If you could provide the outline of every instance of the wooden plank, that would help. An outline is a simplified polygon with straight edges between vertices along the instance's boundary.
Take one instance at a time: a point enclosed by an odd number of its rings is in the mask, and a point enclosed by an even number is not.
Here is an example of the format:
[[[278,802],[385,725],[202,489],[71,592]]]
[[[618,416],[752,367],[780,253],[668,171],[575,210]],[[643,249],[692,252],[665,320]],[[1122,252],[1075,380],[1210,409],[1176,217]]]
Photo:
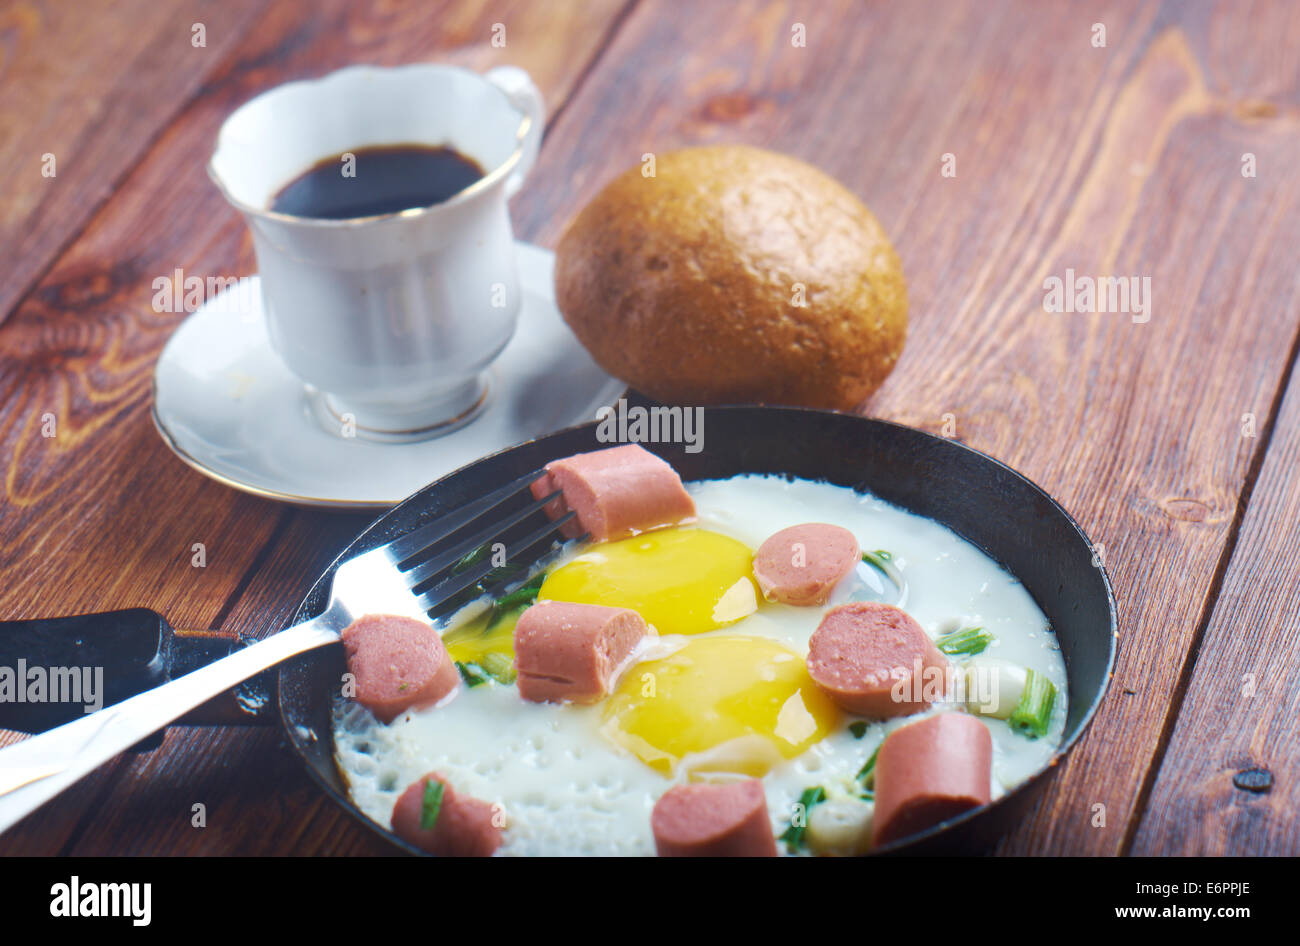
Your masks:
[[[1136,833],[1132,853],[1140,855],[1300,855],[1300,684],[1295,671],[1300,659],[1300,482],[1293,473],[1300,462],[1300,378],[1293,376],[1287,392],[1218,597],[1196,657],[1177,722]],[[1252,432],[1247,420],[1242,439],[1269,437],[1262,415]]]
[[[118,759],[111,762],[87,776],[0,836],[0,856],[48,856],[60,852],[62,844],[77,831],[77,826],[87,818],[89,812],[95,812],[102,801],[110,792],[122,760]],[[0,748],[26,737],[21,734],[0,730]]]
[[[69,850],[76,855],[146,854],[261,855],[359,855],[383,853],[387,847],[347,816],[320,791],[274,729],[177,727],[170,730],[161,751],[128,759],[108,801]],[[298,512],[259,568],[258,579],[234,605],[223,626],[260,634],[286,624],[308,587],[303,577],[317,575],[369,520],[363,515],[324,515]],[[193,817],[194,805],[203,804],[206,824],[196,828]]]
[[[516,203],[521,234],[552,243],[566,218],[607,178],[650,151],[702,141],[745,140],[797,153],[828,169],[865,197],[897,240],[911,282],[913,331],[900,367],[871,405],[871,413],[938,430],[951,412],[960,438],[1021,468],[1061,499],[1105,549],[1121,602],[1123,650],[1110,701],[1025,823],[1002,847],[1009,852],[1108,853],[1119,851],[1171,706],[1258,444],[1239,437],[1240,414],[1268,415],[1293,344],[1296,285],[1286,250],[1296,243],[1296,186],[1285,172],[1297,144],[1297,77],[1251,49],[1286,50],[1297,42],[1293,16],[1280,4],[1237,19],[1200,4],[1092,5],[1084,12],[1065,5],[817,4],[694,5],[689,16],[675,6],[644,3],[635,8],[553,129],[533,182]],[[136,777],[124,781],[74,851],[105,852],[127,842],[137,851],[319,851],[337,815],[300,794],[287,767],[263,793],[244,770],[283,763],[264,742],[216,742],[195,736],[183,754],[131,762]],[[1041,308],[1042,278],[1070,267],[1082,273],[1151,275],[1156,306],[1147,324],[1107,315],[1047,315]],[[137,843],[124,840],[125,829],[149,831],[150,801],[182,821],[196,795],[234,798],[287,832],[282,846],[244,834],[203,834],[171,821]],[[226,627],[250,627],[302,591],[311,566],[296,568],[269,567],[230,609]],[[181,229],[160,235],[155,247],[189,246],[198,259],[236,259],[239,233],[232,226],[196,242]],[[293,512],[283,522],[282,545],[321,549],[331,541],[324,516]],[[263,541],[251,514],[231,512],[230,534]],[[230,746],[243,778],[205,762]],[[348,827],[338,850],[372,851],[362,833]],[[808,28],[808,47],[789,47],[789,28],[797,19]],[[1240,178],[1242,152],[1257,154],[1260,177]],[[1109,47],[1090,47],[1090,25],[1107,22]],[[957,178],[938,175],[943,153],[957,155]],[[1095,803],[1107,805],[1107,827],[1089,826]],[[206,775],[185,783],[182,758]],[[235,88],[206,121],[244,96]],[[268,51],[247,67],[255,83]]]
[[[151,280],[174,271],[221,276],[251,272],[255,266],[245,227],[207,180],[204,169],[219,124],[235,105],[283,80],[319,74],[355,61],[388,64],[446,58],[481,68],[503,61],[531,70],[553,109],[558,109],[622,9],[622,0],[534,5],[521,0],[505,4],[465,0],[377,5],[332,1],[277,5],[255,22],[180,118],[160,135],[118,190],[0,330],[0,452],[4,465],[4,506],[0,521],[0,618],[35,617],[139,605],[154,607],[179,627],[218,627],[246,583],[261,580],[248,569],[273,537],[303,514],[228,490],[188,470],[167,452],[148,420],[150,383],[157,352],[184,315],[153,312]],[[63,848],[79,829],[66,804],[25,822],[5,837],[8,847],[50,854]],[[165,762],[171,751],[167,746],[154,756],[126,760],[132,769]],[[491,46],[494,23],[506,24],[506,47]],[[206,546],[206,568],[191,566],[195,542]],[[42,437],[45,414],[54,414],[57,436]],[[305,516],[328,535],[330,514]],[[291,585],[277,588],[283,601],[292,598]],[[109,818],[107,802],[95,816]],[[233,634],[249,627],[225,624]],[[147,798],[152,789],[132,782]]]
[[[1023,470],[1063,502],[1104,549],[1120,603],[1123,640],[1113,690],[1092,728],[1002,851],[1087,854],[1120,852],[1212,584],[1258,442],[1243,443],[1235,431],[1243,412],[1266,413],[1287,365],[1296,325],[1296,283],[1289,248],[1300,242],[1299,183],[1287,170],[1300,142],[1299,79],[1283,54],[1255,60],[1250,51],[1289,49],[1300,37],[1294,10],[1275,4],[1241,17],[1207,5],[907,4],[756,5],[742,18],[725,5],[697,4],[688,18],[648,2],[638,7],[556,127],[537,175],[550,186],[534,188],[519,204],[529,232],[554,242],[566,218],[610,177],[650,152],[692,143],[741,141],[789,151],[829,170],[866,199],[895,238],[911,285],[912,332],[897,370],[869,406],[870,413],[939,432],[951,414],[958,438]],[[1081,274],[1150,276],[1155,309],[1145,324],[1124,315],[1046,313],[1042,304],[1045,277]],[[808,47],[791,47],[791,26],[805,22]],[[1090,45],[1095,22],[1107,24],[1107,47]],[[1254,179],[1240,174],[1247,151],[1262,169]],[[945,153],[956,155],[957,177],[939,174]],[[1096,804],[1106,806],[1106,827],[1091,826]]]
[[[0,258],[5,260],[5,278],[0,284],[0,323],[105,200],[143,152],[240,41],[250,21],[266,6],[266,0],[234,0],[217,5],[193,0],[123,0],[110,4],[50,4],[19,0],[0,8],[0,164],[9,170],[0,182]]]

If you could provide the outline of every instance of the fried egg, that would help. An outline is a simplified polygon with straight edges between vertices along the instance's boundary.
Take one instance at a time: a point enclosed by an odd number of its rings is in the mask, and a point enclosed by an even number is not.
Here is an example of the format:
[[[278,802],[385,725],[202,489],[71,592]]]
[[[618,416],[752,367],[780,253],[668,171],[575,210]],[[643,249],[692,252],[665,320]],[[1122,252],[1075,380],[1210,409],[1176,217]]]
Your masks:
[[[751,748],[731,757],[728,771],[760,778],[783,759],[794,758],[830,733],[840,717],[835,705],[810,679],[801,654],[770,638],[729,635],[693,639],[662,659],[641,661],[604,703],[602,734],[666,777],[675,774],[683,759],[706,754],[738,739]]]
[[[852,598],[899,602],[933,638],[961,626],[980,624],[996,637],[985,654],[1033,668],[1050,679],[1059,691],[1045,738],[1030,741],[999,719],[980,717],[994,738],[992,793],[995,798],[1045,767],[1061,740],[1068,701],[1064,662],[1046,618],[1020,583],[978,549],[941,525],[847,488],[803,480],[754,475],[686,484],[697,506],[698,520],[689,527],[665,529],[617,542],[566,548],[549,567],[538,598],[635,608],[658,633],[644,641],[608,698],[592,706],[526,703],[512,686],[495,682],[461,690],[445,706],[408,712],[385,726],[358,705],[340,700],[335,715],[336,757],[356,805],[373,820],[389,827],[394,803],[404,788],[429,771],[439,771],[460,791],[500,806],[507,817],[501,855],[653,855],[650,812],[662,792],[680,781],[762,777],[774,834],[782,832],[803,789],[822,785],[830,798],[855,797],[857,772],[889,732],[926,714],[870,723],[840,712],[810,680],[804,665],[809,639],[827,608]],[[864,550],[887,549],[907,588],[906,602],[895,601],[895,588],[867,564],[838,587],[828,606],[808,608],[769,603],[758,598],[751,570],[752,552],[772,533],[803,522],[832,522],[853,531]],[[454,660],[477,662],[490,652],[512,656],[513,614],[487,627],[488,615],[471,612],[445,629],[444,639]]]
[[[722,628],[757,610],[757,592],[752,570],[752,550],[746,544],[717,532],[699,528],[668,528],[613,542],[597,544],[549,573],[539,592],[539,600],[550,599],[587,604],[632,608],[661,634],[693,635]]]

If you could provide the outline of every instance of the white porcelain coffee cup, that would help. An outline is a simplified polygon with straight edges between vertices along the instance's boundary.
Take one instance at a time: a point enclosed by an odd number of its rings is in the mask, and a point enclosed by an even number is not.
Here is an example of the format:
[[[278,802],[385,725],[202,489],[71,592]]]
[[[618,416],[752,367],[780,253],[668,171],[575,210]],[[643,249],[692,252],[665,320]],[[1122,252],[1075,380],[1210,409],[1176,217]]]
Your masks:
[[[262,302],[271,344],[290,370],[305,382],[319,416],[335,428],[381,439],[421,438],[450,430],[472,418],[488,396],[486,369],[513,335],[521,302],[514,243],[507,205],[536,160],[544,119],[543,99],[525,71],[502,66],[481,75],[451,66],[420,64],[394,68],[348,67],[318,80],[289,83],[256,97],[234,112],[221,128],[208,173],[251,229],[261,278]],[[322,160],[368,147],[403,144],[446,145],[479,163],[486,176],[440,204],[370,217],[338,220],[289,216],[270,209],[275,196],[287,184]]]

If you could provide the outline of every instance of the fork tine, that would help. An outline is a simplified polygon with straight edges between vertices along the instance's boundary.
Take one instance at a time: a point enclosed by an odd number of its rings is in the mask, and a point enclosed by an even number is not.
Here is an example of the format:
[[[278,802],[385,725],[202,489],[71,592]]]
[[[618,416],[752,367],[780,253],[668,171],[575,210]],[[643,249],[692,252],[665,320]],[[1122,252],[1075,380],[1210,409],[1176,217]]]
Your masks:
[[[539,511],[547,504],[563,494],[557,490],[549,495],[511,514],[503,519],[494,521],[485,528],[442,553],[404,573],[408,586],[414,587],[423,581],[456,564],[468,554],[480,548],[496,537],[501,536],[506,530]]]
[[[477,565],[468,570],[450,575],[420,595],[421,602],[429,608],[435,608],[459,592],[476,584],[494,569],[492,562],[488,561]],[[506,554],[508,559],[533,545],[550,533],[562,526],[576,515],[573,510],[549,522],[507,547]]]
[[[380,547],[388,552],[393,561],[399,563],[426,549],[437,541],[453,533],[523,490],[544,473],[543,468],[526,474],[488,494],[462,506]]]

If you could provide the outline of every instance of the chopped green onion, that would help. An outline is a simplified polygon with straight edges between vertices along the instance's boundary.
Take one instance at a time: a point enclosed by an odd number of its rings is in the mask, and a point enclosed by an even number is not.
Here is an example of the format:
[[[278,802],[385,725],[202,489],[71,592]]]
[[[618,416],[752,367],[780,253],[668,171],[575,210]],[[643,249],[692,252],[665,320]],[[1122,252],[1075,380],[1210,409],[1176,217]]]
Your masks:
[[[496,609],[508,609],[522,604],[529,605],[535,601],[539,590],[546,578],[546,572],[539,572],[520,587],[500,597],[495,604]]]
[[[491,679],[504,684],[514,683],[516,676],[512,659],[503,653],[490,652],[483,655],[479,662],[456,662],[456,666],[467,686],[471,688],[481,685]]]
[[[511,579],[525,569],[522,565],[510,562],[492,569],[475,583],[474,587],[481,595],[488,587]],[[480,564],[488,558],[492,548],[491,544],[484,544],[465,555],[452,566],[451,574],[457,574],[463,572],[476,565]]]
[[[792,852],[803,846],[809,811],[816,805],[826,800],[826,793],[820,785],[803,790],[797,804],[797,811],[791,818],[790,825],[778,838],[786,843],[788,849]]]
[[[526,603],[507,608],[493,607],[484,626],[483,633],[488,633],[505,620],[512,618],[517,620],[532,604]]]
[[[936,645],[940,651],[947,655],[974,655],[983,652],[994,639],[993,635],[982,627],[974,627],[960,629],[937,639]]]
[[[546,572],[539,572],[518,588],[502,596],[493,603],[483,628],[483,633],[487,633],[508,617],[518,618],[523,612],[536,601],[537,594],[546,577]]]
[[[467,686],[471,688],[475,687],[488,681],[489,676],[481,667],[474,663],[468,663],[456,662],[456,666]]]
[[[491,570],[479,580],[476,587],[484,591],[491,586],[512,580],[525,570],[524,566],[514,563],[508,563]]]
[[[424,830],[431,830],[435,826],[439,815],[445,789],[444,783],[431,778],[425,784],[421,808],[420,827]]]
[[[899,591],[900,600],[905,594],[906,583],[900,571],[894,563],[894,556],[886,550],[862,551],[862,560],[880,571],[895,587]]]
[[[490,544],[484,544],[468,553],[456,562],[451,571],[452,574],[460,573],[481,562],[487,557],[490,551]]]
[[[868,722],[859,720],[851,723],[849,727],[850,731],[855,738],[859,739],[863,738],[870,724]]]
[[[874,551],[862,551],[862,560],[872,565],[884,573],[888,577],[890,573],[888,567],[892,562],[893,557],[891,553],[885,550],[878,550]]]
[[[516,672],[510,657],[500,652],[488,652],[481,658],[481,668],[499,683],[510,684],[516,680]]]
[[[874,787],[874,770],[879,752],[879,745],[877,747],[859,771],[855,777],[866,788],[870,788]]]
[[[1038,738],[1046,735],[1051,714],[1056,695],[1056,689],[1053,683],[1044,675],[1032,669],[1027,669],[1027,678],[1020,700],[1008,719],[1008,723],[1013,730],[1032,739]]]
[[[547,577],[545,572],[538,572],[519,588],[504,595],[497,601],[496,606],[500,608],[507,608],[522,604],[530,604],[535,601],[538,592]]]

